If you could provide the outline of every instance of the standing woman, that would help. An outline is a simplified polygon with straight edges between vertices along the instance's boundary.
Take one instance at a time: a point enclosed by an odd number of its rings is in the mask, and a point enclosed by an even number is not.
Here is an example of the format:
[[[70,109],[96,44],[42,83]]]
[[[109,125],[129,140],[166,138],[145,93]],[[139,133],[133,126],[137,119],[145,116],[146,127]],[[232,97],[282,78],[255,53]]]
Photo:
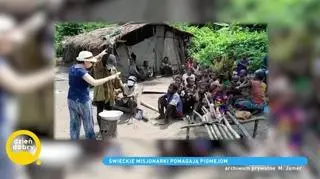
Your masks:
[[[98,56],[94,57],[92,53],[88,51],[81,51],[77,58],[78,63],[72,66],[69,70],[69,83],[68,100],[68,104],[70,116],[70,135],[72,140],[78,140],[80,135],[81,119],[83,124],[85,133],[86,139],[95,139],[94,127],[92,109],[92,103],[89,96],[89,85],[93,86],[97,86],[101,85],[110,80],[117,78],[120,73],[113,75],[100,79],[95,79],[88,73],[87,69],[89,69],[99,60],[101,60],[102,56],[107,53],[105,51],[101,52]]]

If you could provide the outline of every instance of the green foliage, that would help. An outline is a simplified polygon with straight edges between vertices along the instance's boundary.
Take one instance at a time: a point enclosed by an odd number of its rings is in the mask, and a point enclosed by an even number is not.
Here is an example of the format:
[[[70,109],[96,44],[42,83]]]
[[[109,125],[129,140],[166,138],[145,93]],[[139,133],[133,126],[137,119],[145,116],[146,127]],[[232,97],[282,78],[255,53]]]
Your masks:
[[[313,0],[303,0],[305,1],[297,0],[286,0],[268,1],[246,0],[241,1],[230,1],[229,6],[222,10],[220,16],[221,19],[232,19],[238,21],[249,23],[260,22],[265,22],[270,23],[277,28],[282,27],[297,27],[302,25],[306,23],[304,17],[311,15],[314,17],[318,17],[320,11],[316,11],[313,7],[319,7],[320,4],[319,1]]]
[[[230,26],[223,25],[217,30],[212,24],[199,28],[196,26],[191,26],[184,24],[175,24],[174,26],[179,29],[187,31],[193,34],[194,36],[188,49],[189,55],[196,59],[203,64],[215,65],[218,58],[223,58],[224,63],[226,63],[229,68],[232,68],[232,64],[234,63],[234,58],[239,59],[245,56],[251,59],[251,63],[249,69],[251,72],[258,69],[263,63],[263,57],[267,54],[268,39],[266,31],[253,31],[249,28],[234,24],[228,25]],[[253,28],[257,28],[254,25]]]
[[[297,57],[296,52],[299,51],[303,51],[307,54],[313,54],[313,51],[320,52],[318,34],[320,26],[319,20],[320,12],[320,0],[286,0],[268,1],[246,0],[242,0],[240,1],[229,1],[228,6],[225,6],[219,10],[218,19],[223,20],[240,22],[245,23],[251,23],[262,22],[267,23],[269,28],[273,30],[270,31],[270,40],[272,41],[270,55],[272,61],[281,63],[285,66],[289,66],[286,63]]]
[[[56,56],[59,57],[62,55],[62,45],[61,43],[65,37],[77,35],[82,33],[91,31],[99,28],[103,28],[108,26],[110,24],[96,22],[88,23],[79,23],[70,22],[66,23],[59,23],[55,24],[55,40]]]

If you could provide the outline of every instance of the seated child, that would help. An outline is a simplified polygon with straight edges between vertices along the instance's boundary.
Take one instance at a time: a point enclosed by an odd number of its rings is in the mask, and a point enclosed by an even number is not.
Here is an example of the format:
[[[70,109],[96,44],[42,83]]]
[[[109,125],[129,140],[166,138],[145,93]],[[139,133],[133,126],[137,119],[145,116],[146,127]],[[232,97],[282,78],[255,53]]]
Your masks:
[[[167,94],[166,94],[162,96],[158,99],[158,108],[160,115],[155,119],[164,119],[163,123],[161,124],[168,124],[170,119],[175,119],[184,117],[183,116],[183,105],[180,96],[177,92],[178,92],[178,86],[174,83],[173,83],[169,85]]]
[[[244,86],[240,89],[242,97],[244,98],[248,98],[250,94],[250,90],[248,86],[250,85],[248,85],[250,81],[248,75],[247,76],[247,71],[243,69],[243,70],[240,71],[239,79],[240,77],[239,82],[240,84],[237,86]]]
[[[210,84],[215,81],[217,80],[217,76],[214,72],[210,72],[209,75],[209,82]]]
[[[240,81],[240,77],[239,76],[235,74],[235,75],[232,76],[231,82],[231,86],[234,87],[238,86],[242,83]]]
[[[240,89],[236,89],[236,87],[241,85],[240,78],[238,75],[234,74],[230,83],[230,86],[228,87],[227,94],[229,97],[231,104],[234,104],[235,100],[242,97],[241,92],[241,90]]]
[[[219,108],[218,109],[221,114],[224,114],[227,110],[227,106],[228,96],[226,95],[226,91],[224,87],[222,85],[218,85],[217,87],[217,91],[213,97],[213,100],[215,108]]]
[[[203,106],[207,107],[207,102],[205,98],[205,94],[206,95],[208,96],[208,100],[211,100],[210,95],[208,92],[209,90],[208,91],[209,87],[209,84],[204,82],[200,82],[198,89],[195,94],[195,103],[194,110],[198,112],[198,113],[203,115],[202,109],[202,105]]]
[[[176,84],[178,88],[177,94],[178,93],[180,95],[183,88],[183,81],[181,76],[180,75],[176,75],[174,78],[174,84]]]
[[[203,69],[201,77],[201,81],[207,83],[208,83],[210,79],[208,69]]]
[[[212,81],[214,82],[210,83],[210,87],[209,91],[211,94],[211,96],[214,96],[216,94],[218,87],[219,86],[220,86],[219,80],[215,80],[217,81]]]
[[[249,60],[245,55],[237,64],[236,71],[238,72],[238,76],[241,72],[241,70],[243,70],[247,71],[249,64]]]
[[[243,83],[247,81],[247,76],[248,78],[247,71],[245,70],[241,70],[239,74],[238,75],[240,79],[238,80],[242,83]]]
[[[193,74],[192,73],[191,69],[186,69],[186,73],[184,74],[183,74],[182,78],[184,86],[185,85],[187,85],[187,78],[192,77],[195,79],[195,75]]]
[[[186,115],[187,114],[191,112],[192,112],[195,102],[195,97],[196,89],[195,82],[195,78],[191,77],[189,77],[188,79],[187,77],[187,82],[186,87],[185,85],[181,94],[181,98],[183,103],[183,111]]]

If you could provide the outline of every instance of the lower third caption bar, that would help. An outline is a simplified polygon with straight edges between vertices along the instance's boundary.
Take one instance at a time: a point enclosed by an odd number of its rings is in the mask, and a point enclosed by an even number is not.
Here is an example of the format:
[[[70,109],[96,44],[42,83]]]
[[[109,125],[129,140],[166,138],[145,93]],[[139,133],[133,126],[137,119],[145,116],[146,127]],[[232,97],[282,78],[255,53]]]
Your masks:
[[[307,157],[106,157],[103,159],[103,163],[108,166],[249,166],[247,165],[254,166],[303,166],[307,165],[308,161]]]

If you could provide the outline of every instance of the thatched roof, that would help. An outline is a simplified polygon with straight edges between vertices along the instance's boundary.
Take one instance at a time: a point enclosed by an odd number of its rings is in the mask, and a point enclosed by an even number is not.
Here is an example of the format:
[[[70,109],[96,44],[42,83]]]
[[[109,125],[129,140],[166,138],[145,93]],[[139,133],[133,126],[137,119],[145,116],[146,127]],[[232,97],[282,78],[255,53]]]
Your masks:
[[[62,43],[64,47],[69,46],[67,45],[81,46],[82,48],[89,49],[93,46],[98,47],[105,44],[105,42],[104,38],[106,35],[107,34],[111,34],[115,31],[117,31],[119,27],[115,25],[104,28],[98,29],[97,29],[93,31],[85,33],[70,37],[66,37],[63,41]]]
[[[93,31],[85,33],[70,37],[65,38],[63,42],[62,43],[64,47],[70,46],[71,45],[75,47],[82,47],[80,48],[89,50],[93,48],[100,48],[107,43],[114,45],[120,41],[121,41],[121,38],[128,34],[132,32],[148,25],[162,25],[172,29],[172,30],[184,35],[189,36],[193,36],[192,34],[175,28],[170,26],[166,24],[160,24],[138,23],[126,23],[128,24],[120,25],[112,25],[108,27],[97,29]]]

